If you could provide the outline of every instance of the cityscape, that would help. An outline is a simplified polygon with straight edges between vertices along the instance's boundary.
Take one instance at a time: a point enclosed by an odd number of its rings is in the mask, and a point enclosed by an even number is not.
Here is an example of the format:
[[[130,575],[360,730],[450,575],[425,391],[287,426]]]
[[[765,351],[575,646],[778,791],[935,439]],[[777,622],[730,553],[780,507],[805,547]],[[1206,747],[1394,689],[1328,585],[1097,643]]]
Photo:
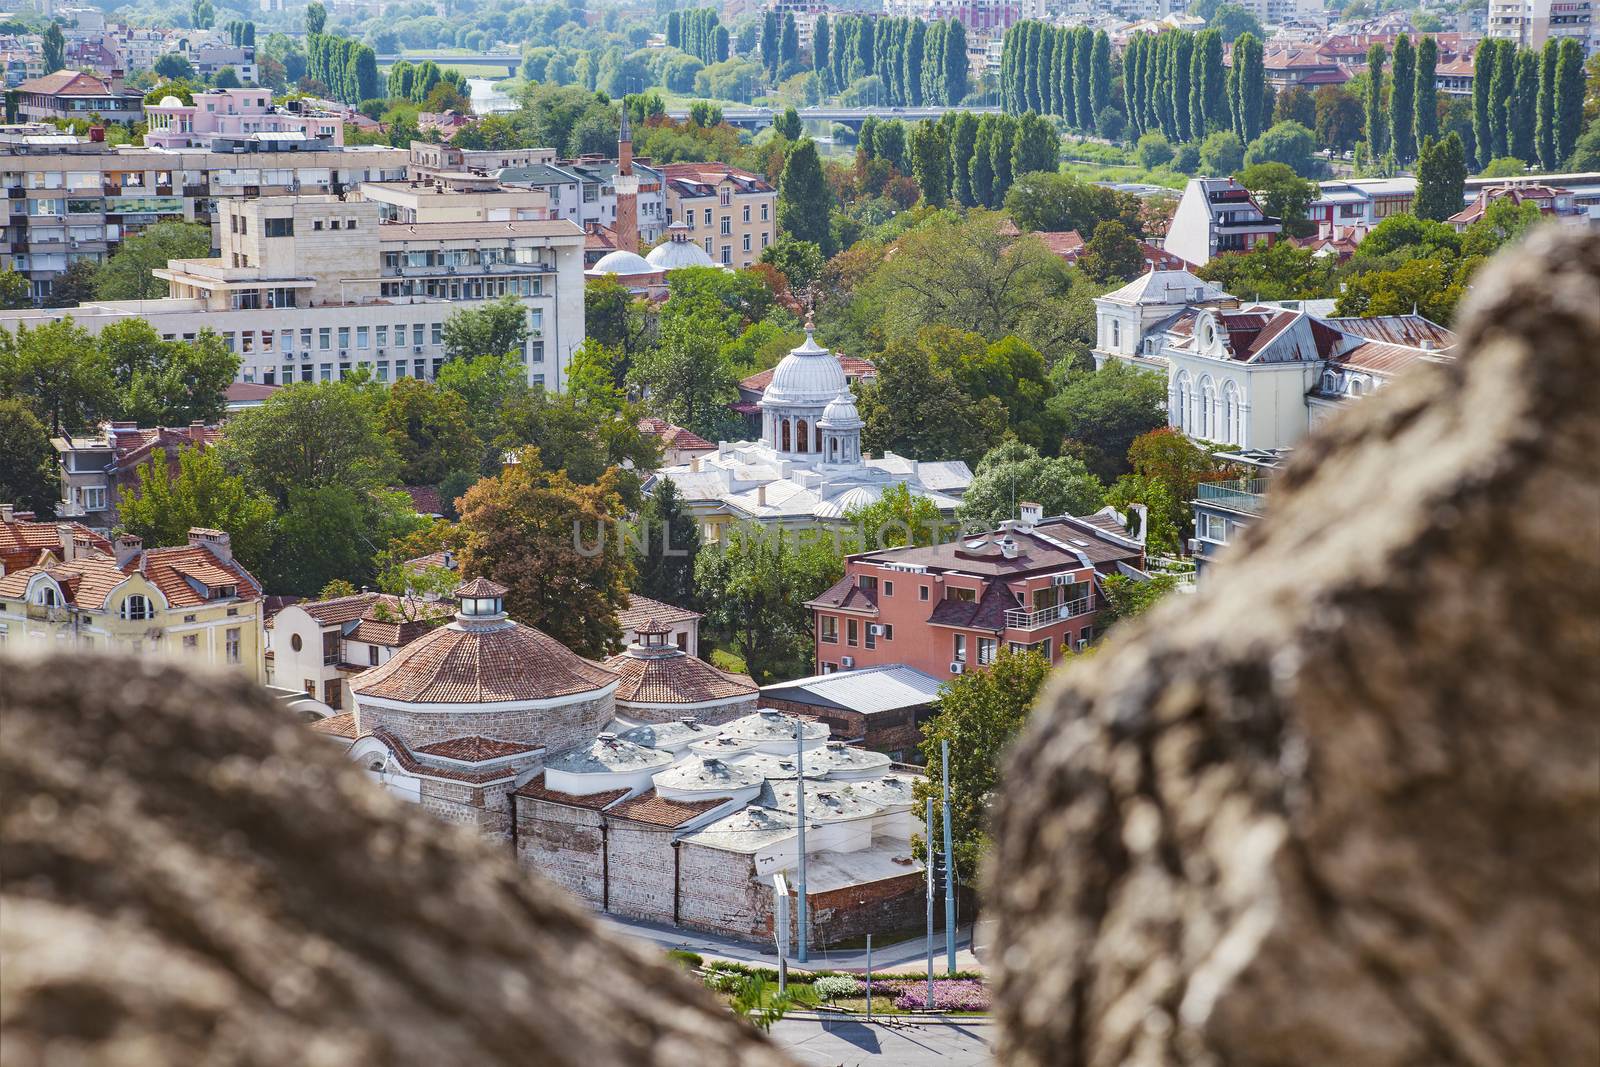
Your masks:
[[[532,1063],[1077,1064],[1581,1062],[1600,1052],[1592,1022],[1600,947],[1575,915],[1599,904],[1600,744],[1593,732],[1600,520],[1591,383],[1600,340],[1600,28],[1583,0],[735,0],[695,8],[671,0],[26,0],[0,18],[0,185],[0,725],[5,865],[7,979],[0,1024],[26,1062],[226,1059]],[[122,916],[116,936],[53,929],[44,909]],[[1479,644],[1531,612],[1510,650]],[[214,990],[180,968],[228,971]]]

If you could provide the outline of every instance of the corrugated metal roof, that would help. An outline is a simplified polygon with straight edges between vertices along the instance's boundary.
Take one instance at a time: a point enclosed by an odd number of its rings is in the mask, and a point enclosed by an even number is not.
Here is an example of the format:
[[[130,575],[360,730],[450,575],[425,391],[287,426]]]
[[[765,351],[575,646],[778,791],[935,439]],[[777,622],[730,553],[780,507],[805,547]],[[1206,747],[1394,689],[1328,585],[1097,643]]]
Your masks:
[[[938,698],[940,682],[929,674],[905,664],[892,664],[808,677],[762,687],[762,695],[799,702],[869,714],[931,703]]]

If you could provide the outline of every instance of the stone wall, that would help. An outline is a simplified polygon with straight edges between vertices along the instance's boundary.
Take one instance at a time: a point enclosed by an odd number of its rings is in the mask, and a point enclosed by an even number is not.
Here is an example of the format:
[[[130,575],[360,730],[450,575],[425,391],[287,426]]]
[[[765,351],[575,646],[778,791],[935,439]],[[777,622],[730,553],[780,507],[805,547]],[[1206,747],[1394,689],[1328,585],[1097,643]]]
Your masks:
[[[643,707],[619,700],[616,705],[617,713],[631,720],[643,723],[657,724],[676,722],[685,717],[693,717],[703,725],[719,726],[755,712],[758,706],[755,696],[718,706],[677,710],[659,707]]]
[[[680,925],[724,935],[768,942],[772,935],[773,912],[770,876],[757,882],[753,855],[710,848],[686,841],[680,845],[680,873],[683,889],[680,910]]]
[[[599,812],[527,797],[513,795],[517,817],[516,848],[518,861],[571,892],[597,909],[601,908],[604,895],[601,819]]]
[[[820,948],[862,938],[869,933],[880,936],[921,927],[926,918],[926,876],[919,872],[821,893],[808,893],[811,947]],[[792,938],[797,938],[797,907],[791,898],[790,915]],[[936,929],[943,929],[943,908],[935,908]]]
[[[610,823],[608,842],[610,853],[610,909],[612,913],[663,923],[674,923],[674,888],[676,848],[673,843],[673,831],[667,828],[613,819]],[[681,886],[685,897],[697,891],[694,884]]]
[[[543,746],[550,755],[591,742],[616,713],[613,694],[543,708],[485,712],[420,710],[428,706],[416,705],[417,710],[401,710],[358,700],[358,734],[370,733],[380,725],[390,729],[414,749],[445,740],[474,735]]]

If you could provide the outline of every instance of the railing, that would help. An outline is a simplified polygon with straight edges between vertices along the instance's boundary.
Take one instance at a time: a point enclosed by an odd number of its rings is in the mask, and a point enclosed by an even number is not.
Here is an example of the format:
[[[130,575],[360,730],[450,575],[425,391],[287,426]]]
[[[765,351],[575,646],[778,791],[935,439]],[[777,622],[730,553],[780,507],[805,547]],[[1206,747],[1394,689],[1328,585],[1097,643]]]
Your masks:
[[[1027,630],[1035,629],[1077,616],[1087,614],[1094,610],[1094,599],[1092,595],[1062,604],[1034,611],[1019,609],[1011,609],[1006,612],[1006,623],[1008,628]]]
[[[1254,514],[1261,514],[1266,508],[1265,493],[1269,482],[1265,479],[1241,479],[1243,480],[1200,483],[1197,487],[1197,499],[1203,502],[1209,502],[1238,511]]]

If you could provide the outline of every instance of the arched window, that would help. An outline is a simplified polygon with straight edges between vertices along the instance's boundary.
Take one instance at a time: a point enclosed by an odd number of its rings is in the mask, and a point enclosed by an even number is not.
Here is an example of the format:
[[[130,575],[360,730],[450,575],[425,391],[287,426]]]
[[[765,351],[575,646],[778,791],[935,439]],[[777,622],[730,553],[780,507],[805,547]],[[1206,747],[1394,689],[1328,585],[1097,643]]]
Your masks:
[[[1216,398],[1214,385],[1209,376],[1202,379],[1199,398],[1200,405],[1195,422],[1198,429],[1198,436],[1206,440],[1214,440],[1217,430],[1216,423]]]
[[[780,451],[786,452],[790,451],[791,443],[791,429],[789,421],[784,418],[781,423],[781,438]]]
[[[151,603],[146,596],[135,594],[127,597],[123,600],[120,613],[123,620],[146,620],[152,618],[154,613]]]
[[[1364,391],[1363,382],[1359,379],[1353,379],[1349,382],[1348,389],[1348,394],[1354,397],[1358,397],[1362,395]]]
[[[1243,445],[1243,426],[1240,400],[1236,383],[1230,380],[1225,383],[1223,391],[1223,437],[1228,444]]]
[[[1176,424],[1178,429],[1187,432],[1191,429],[1192,386],[1189,374],[1185,371],[1178,374],[1176,382]]]
[[[58,605],[56,590],[50,586],[44,586],[39,591],[36,602],[40,605],[47,607],[54,607]]]
[[[797,421],[795,434],[796,450],[802,453],[810,451],[810,435],[807,420],[802,419]]]
[[[1332,370],[1326,370],[1322,377],[1322,392],[1332,395],[1338,393],[1338,374]]]

